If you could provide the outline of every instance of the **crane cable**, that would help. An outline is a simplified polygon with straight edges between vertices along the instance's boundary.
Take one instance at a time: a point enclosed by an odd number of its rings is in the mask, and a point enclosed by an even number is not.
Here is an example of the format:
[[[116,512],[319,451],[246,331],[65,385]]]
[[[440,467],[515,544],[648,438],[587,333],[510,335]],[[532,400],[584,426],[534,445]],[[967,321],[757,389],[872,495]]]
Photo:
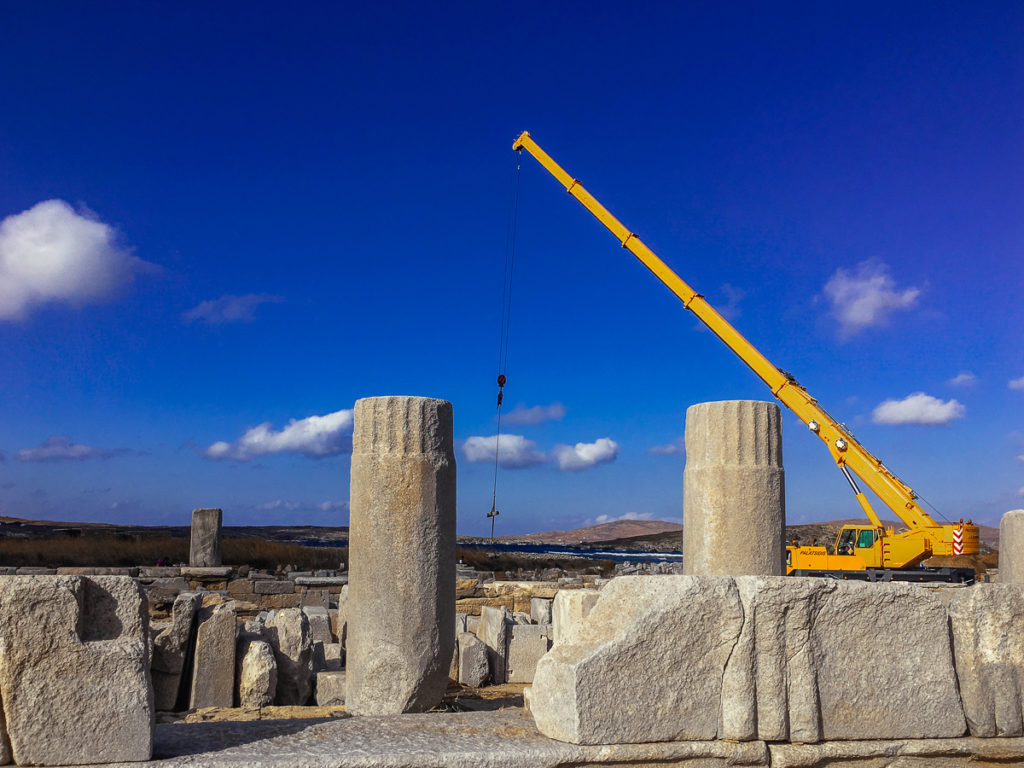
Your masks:
[[[491,522],[491,539],[494,535],[495,518],[501,513],[497,510],[496,500],[499,463],[503,388],[507,380],[506,375],[508,358],[512,297],[512,282],[514,271],[521,165],[521,149],[515,152],[515,169],[513,173],[512,211],[506,234],[505,255],[501,309],[501,321],[497,367],[497,430],[495,441],[494,478],[491,509],[487,516]]]

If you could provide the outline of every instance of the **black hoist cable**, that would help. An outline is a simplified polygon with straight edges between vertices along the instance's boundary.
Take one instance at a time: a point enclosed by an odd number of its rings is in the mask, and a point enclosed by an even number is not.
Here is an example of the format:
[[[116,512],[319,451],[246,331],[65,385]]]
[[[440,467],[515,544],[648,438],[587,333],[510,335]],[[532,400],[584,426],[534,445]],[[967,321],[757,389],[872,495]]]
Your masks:
[[[517,231],[521,162],[521,149],[515,153],[515,169],[513,173],[512,211],[506,235],[505,258],[501,307],[501,321],[497,367],[497,382],[498,388],[496,409],[497,413],[497,433],[495,437],[494,477],[491,510],[486,514],[491,522],[491,538],[494,537],[495,518],[500,514],[496,506],[496,501],[500,448],[501,422],[503,399],[503,388],[507,382],[506,373],[508,361],[515,251]]]

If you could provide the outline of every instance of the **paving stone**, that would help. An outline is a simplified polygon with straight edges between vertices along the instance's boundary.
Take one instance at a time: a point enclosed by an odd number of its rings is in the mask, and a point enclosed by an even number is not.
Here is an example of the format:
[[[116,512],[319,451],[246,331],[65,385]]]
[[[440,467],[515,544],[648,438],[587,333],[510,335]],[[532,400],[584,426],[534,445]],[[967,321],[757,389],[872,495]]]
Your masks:
[[[529,716],[518,708],[481,712],[411,714],[381,717],[341,717],[325,721],[293,720],[168,724],[156,726],[156,751],[164,759],[140,765],[121,764],[115,768],[381,768],[552,768],[607,766],[617,768],[767,768],[768,752],[764,742],[732,743],[717,741],[617,745],[582,746],[550,740],[537,732]],[[880,768],[884,763],[874,762],[871,768]],[[1016,754],[1007,746],[1006,755]]]
[[[226,566],[212,567],[180,567],[180,574],[183,578],[195,580],[225,581],[232,575],[232,568]]]
[[[147,760],[151,757],[153,717],[146,602],[138,585],[130,577],[13,576],[0,579],[0,685],[9,750],[14,761],[23,765],[62,765]]]

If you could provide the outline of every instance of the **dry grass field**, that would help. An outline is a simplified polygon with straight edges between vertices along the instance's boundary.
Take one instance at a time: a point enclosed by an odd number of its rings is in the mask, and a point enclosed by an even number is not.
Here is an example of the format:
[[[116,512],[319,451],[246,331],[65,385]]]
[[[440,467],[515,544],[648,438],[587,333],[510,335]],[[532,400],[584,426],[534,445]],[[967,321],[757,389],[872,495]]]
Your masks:
[[[91,567],[154,566],[161,558],[175,564],[188,562],[189,540],[180,538],[119,535],[111,536],[91,535],[78,537],[14,538],[0,538],[0,566]],[[298,544],[249,538],[240,539],[224,538],[222,547],[224,565],[247,565],[272,571],[290,564],[301,570],[338,569],[340,564],[347,564],[348,549],[340,547],[311,547]]]

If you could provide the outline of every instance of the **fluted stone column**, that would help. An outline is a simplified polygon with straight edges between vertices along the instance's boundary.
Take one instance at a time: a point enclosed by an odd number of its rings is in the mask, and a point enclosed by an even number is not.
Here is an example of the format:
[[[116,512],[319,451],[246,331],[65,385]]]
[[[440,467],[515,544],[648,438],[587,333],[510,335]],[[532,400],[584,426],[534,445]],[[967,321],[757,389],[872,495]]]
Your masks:
[[[783,575],[785,514],[780,409],[775,403],[755,401],[721,401],[696,404],[687,409],[685,431],[686,465],[684,475],[683,564],[686,574],[731,575]]]
[[[193,510],[191,530],[189,565],[193,567],[220,567],[222,563],[221,547],[222,525],[222,510],[217,508],[201,508]]]
[[[353,715],[380,715],[424,711],[439,703],[444,693],[455,642],[456,484],[452,405],[447,401],[418,397],[375,397],[356,401],[354,415],[353,453],[351,463],[346,710]]]
[[[998,582],[1005,584],[1024,584],[1024,509],[1007,511],[1002,518],[1000,525]]]

